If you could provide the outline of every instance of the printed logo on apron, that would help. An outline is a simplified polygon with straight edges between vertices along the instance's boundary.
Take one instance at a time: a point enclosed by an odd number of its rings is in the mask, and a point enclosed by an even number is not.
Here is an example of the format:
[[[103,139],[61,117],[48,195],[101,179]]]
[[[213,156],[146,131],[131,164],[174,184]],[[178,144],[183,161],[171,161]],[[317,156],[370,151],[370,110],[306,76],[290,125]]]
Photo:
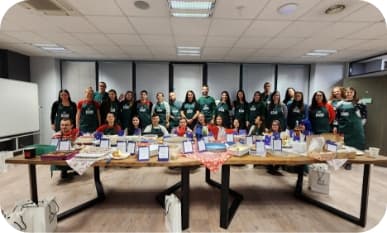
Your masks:
[[[343,111],[345,112],[341,112],[340,115],[344,117],[348,117],[349,116],[349,112]]]
[[[187,109],[187,113],[189,114],[193,113],[193,110],[191,109]]]
[[[142,112],[146,112],[146,108],[142,107],[140,107],[139,111]]]
[[[209,107],[206,103],[203,108],[203,111],[208,111],[209,109]]]
[[[110,112],[115,113],[116,111],[116,109],[114,108],[110,108]]]
[[[123,108],[125,110],[129,110],[130,108],[130,106],[128,105],[124,105]]]
[[[61,118],[69,118],[70,116],[70,114],[65,112],[63,113],[61,113]]]
[[[172,109],[172,113],[175,115],[176,113],[177,115],[179,111],[177,110],[179,109]]]
[[[90,109],[88,109],[85,111],[86,115],[93,115],[94,114],[94,110]]]
[[[222,107],[221,107],[217,110],[220,112],[225,112],[224,108]]]
[[[293,111],[295,113],[300,113],[300,109],[298,108],[294,108]]]
[[[316,112],[316,116],[315,114],[316,118],[323,118],[324,117],[324,113],[321,111]]]
[[[271,113],[269,114],[274,115],[278,115],[278,111],[274,110],[273,110],[269,112]]]
[[[256,107],[254,106],[253,105],[250,109],[250,111],[256,111]]]
[[[240,113],[244,113],[246,111],[243,109],[239,109],[238,112]]]

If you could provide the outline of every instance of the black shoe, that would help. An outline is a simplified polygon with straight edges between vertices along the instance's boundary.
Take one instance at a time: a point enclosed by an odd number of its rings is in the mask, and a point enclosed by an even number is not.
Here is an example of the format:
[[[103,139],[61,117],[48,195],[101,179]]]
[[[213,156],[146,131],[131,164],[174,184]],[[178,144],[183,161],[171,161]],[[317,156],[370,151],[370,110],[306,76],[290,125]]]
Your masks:
[[[72,175],[68,173],[66,172],[68,171],[61,171],[60,179],[61,178],[63,180],[68,180],[73,178],[73,175]]]
[[[283,174],[277,170],[270,169],[266,171],[268,172],[266,173],[268,173],[275,176],[283,176]]]
[[[347,170],[351,170],[352,168],[352,164],[348,163],[347,162],[344,166],[344,169]]]

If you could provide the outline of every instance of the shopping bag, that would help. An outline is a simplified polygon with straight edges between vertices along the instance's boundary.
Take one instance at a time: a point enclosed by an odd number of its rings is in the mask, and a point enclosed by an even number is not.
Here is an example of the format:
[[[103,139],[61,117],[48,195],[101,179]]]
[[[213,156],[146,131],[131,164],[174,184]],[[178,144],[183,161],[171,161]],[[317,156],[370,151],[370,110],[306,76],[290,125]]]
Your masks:
[[[167,195],[165,197],[165,225],[168,232],[174,232],[174,233],[178,232],[182,232],[181,219],[181,203],[177,196],[176,195],[172,193],[173,194]]]
[[[14,157],[13,156],[13,152],[11,151],[0,151],[0,173],[7,172],[7,171],[10,167],[10,164],[6,164],[5,161],[6,159]]]
[[[329,172],[327,164],[314,164],[309,166],[309,173],[308,182],[310,190],[316,192],[324,194],[329,194],[330,180],[330,172]]]

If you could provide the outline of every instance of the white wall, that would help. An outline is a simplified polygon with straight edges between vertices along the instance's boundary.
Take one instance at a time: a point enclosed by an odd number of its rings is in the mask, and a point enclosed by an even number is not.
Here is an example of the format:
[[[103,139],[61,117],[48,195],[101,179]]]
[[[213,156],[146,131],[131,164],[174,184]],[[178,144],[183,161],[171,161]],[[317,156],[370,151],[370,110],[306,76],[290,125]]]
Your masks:
[[[228,91],[230,96],[230,102],[234,99],[239,86],[239,74],[240,68],[239,64],[232,64],[212,63],[208,63],[208,73],[207,77],[208,77],[207,83],[209,87],[209,95],[215,98],[215,100],[220,100],[222,90]],[[197,93],[197,97],[201,97],[201,93]]]
[[[243,84],[242,89],[245,91],[246,99],[249,103],[252,101],[255,91],[263,92],[263,87],[265,82],[271,82],[272,91],[274,90],[275,74],[275,64],[243,64]],[[235,95],[231,97],[234,100],[236,96]],[[238,86],[234,87],[238,89]]]
[[[337,85],[342,85],[344,76],[344,63],[332,63],[330,64],[313,64],[311,68],[310,88],[309,93],[310,99],[308,100],[309,104],[315,91],[322,90],[325,94],[328,99],[331,93],[332,88]]]
[[[132,84],[132,62],[120,62],[114,61],[116,62],[99,62],[99,81],[104,81],[107,85],[107,91],[111,89],[115,89],[117,93],[117,98],[122,93],[126,93],[126,91],[133,89]]]
[[[173,64],[174,73],[173,88],[176,93],[176,98],[184,103],[186,92],[189,90],[193,90],[197,100],[201,95],[201,91],[203,76],[203,64]],[[211,96],[213,93],[210,92]]]
[[[40,143],[45,144],[49,143],[51,137],[54,132],[51,128],[50,117],[52,103],[58,98],[58,93],[60,89],[59,61],[53,58],[49,57],[30,57],[30,62],[31,82],[34,82],[38,84],[38,90],[40,110],[39,112],[40,116],[39,120],[40,126],[40,135],[35,140],[36,143]]]
[[[156,101],[156,92],[163,92],[166,101],[168,101],[169,77],[169,63],[143,62],[137,62],[136,65],[136,90],[137,94],[136,95],[138,100],[140,97],[140,92],[145,89],[148,93],[148,97],[154,104]]]
[[[304,100],[306,103],[309,99],[308,94],[308,82],[309,70],[308,65],[287,65],[280,64],[278,67],[277,89],[280,93],[281,97],[281,101],[283,101],[285,97],[286,93],[286,89],[290,87],[294,88],[297,91],[301,91],[304,95]]]

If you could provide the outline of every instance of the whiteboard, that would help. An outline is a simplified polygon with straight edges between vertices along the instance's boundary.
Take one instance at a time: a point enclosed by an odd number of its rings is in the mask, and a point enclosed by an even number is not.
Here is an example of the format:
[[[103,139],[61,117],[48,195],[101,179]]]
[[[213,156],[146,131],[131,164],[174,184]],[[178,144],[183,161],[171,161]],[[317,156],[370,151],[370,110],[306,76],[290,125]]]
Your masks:
[[[0,78],[0,85],[1,89],[0,94],[0,138],[5,138],[18,135],[39,131],[39,113],[38,90],[38,85],[35,83],[25,82]]]

